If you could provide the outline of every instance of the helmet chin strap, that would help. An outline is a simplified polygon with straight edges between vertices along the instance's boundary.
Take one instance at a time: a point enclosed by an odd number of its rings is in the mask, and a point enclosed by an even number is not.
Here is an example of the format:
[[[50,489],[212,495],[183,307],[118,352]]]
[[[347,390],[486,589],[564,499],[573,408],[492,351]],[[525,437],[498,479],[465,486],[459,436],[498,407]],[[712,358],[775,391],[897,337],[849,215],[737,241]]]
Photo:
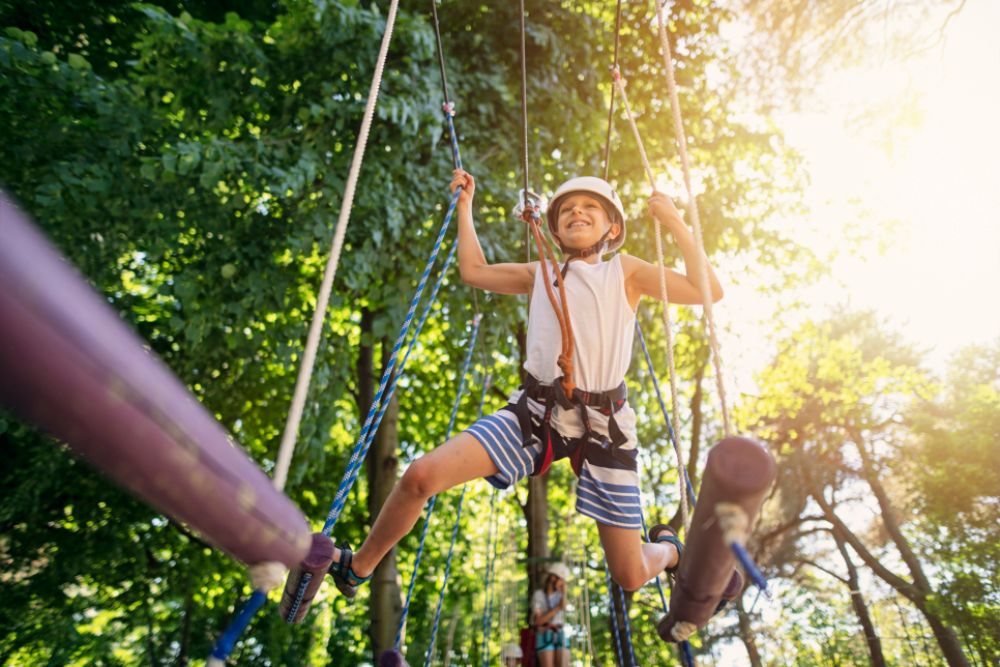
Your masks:
[[[577,258],[586,258],[593,255],[603,254],[603,251],[607,244],[607,240],[613,228],[609,227],[598,241],[594,244],[584,249],[572,250],[566,248],[561,241],[559,245],[566,257],[567,261]]]

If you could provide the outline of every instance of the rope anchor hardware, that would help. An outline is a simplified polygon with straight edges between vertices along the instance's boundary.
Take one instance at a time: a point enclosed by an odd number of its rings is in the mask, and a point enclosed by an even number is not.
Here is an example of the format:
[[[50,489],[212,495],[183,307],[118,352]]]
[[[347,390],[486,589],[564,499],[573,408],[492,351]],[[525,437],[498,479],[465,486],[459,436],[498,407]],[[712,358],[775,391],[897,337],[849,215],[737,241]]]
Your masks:
[[[546,206],[542,196],[530,190],[520,189],[518,195],[517,203],[514,207],[512,212],[515,218],[519,220],[525,220],[525,213],[530,210],[533,218],[535,213],[539,215],[545,214]]]

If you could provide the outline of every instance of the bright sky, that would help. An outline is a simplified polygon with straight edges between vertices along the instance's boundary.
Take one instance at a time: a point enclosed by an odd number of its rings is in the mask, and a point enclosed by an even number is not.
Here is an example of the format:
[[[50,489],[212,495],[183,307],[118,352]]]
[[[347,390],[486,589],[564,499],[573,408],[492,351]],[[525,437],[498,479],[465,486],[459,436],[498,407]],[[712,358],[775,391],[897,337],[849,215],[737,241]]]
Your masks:
[[[832,265],[834,279],[808,291],[806,298],[820,318],[838,304],[873,309],[892,321],[911,341],[928,349],[931,362],[939,368],[951,352],[969,343],[984,342],[1000,336],[1000,166],[1000,43],[994,34],[1000,23],[1000,1],[971,0],[947,28],[945,42],[910,62],[870,63],[819,83],[805,106],[812,111],[785,115],[777,120],[789,143],[805,156],[811,184],[806,196],[811,216],[785,222],[796,238],[820,254],[845,246],[845,225],[869,226],[890,243],[881,256],[875,242],[868,243],[859,254],[845,254]],[[730,289],[721,309],[732,330],[723,355],[735,374],[737,389],[752,390],[749,374],[768,362],[773,345],[764,338],[774,307],[754,291],[753,284]],[[850,120],[873,110],[878,113],[863,126]],[[752,322],[761,322],[761,331],[747,331]]]

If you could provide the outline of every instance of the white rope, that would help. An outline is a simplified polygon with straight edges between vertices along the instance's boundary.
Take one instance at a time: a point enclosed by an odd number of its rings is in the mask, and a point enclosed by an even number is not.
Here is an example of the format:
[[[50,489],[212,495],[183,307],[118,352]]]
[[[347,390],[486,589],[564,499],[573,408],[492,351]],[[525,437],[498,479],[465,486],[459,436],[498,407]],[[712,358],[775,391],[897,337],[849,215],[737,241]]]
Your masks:
[[[736,544],[745,545],[749,535],[750,521],[742,506],[736,503],[720,502],[715,505],[715,513],[718,520],[724,543],[729,546]]]
[[[399,0],[392,0],[387,16],[385,29],[346,185],[330,253],[326,267],[308,337],[280,447],[275,469],[273,482],[276,489],[283,490],[295,445],[331,292],[353,203],[354,195],[380,87],[385,62],[393,30]]]
[[[658,31],[670,98],[675,135],[681,160],[688,200],[688,207],[699,255],[699,261],[706,264],[700,269],[701,288],[705,313],[708,325],[711,350],[722,414],[725,435],[728,436],[732,433],[721,358],[713,313],[711,293],[699,211],[695,194],[693,189],[687,147],[673,67],[672,57],[663,16],[663,9],[660,0],[655,0],[657,13]]]
[[[666,285],[663,247],[659,222],[653,221],[661,300],[663,304],[661,313],[666,337],[665,343],[668,361],[672,408],[671,413],[671,420],[677,445],[675,449],[678,462],[678,481],[682,524],[686,530],[689,526],[689,512],[687,492],[685,481],[685,461],[680,443],[679,400],[673,351],[673,335],[669,309],[670,303]],[[655,179],[636,123],[629,104],[624,82],[619,71],[615,70],[613,74],[613,80],[625,109],[639,149],[641,158],[651,189],[655,190]]]

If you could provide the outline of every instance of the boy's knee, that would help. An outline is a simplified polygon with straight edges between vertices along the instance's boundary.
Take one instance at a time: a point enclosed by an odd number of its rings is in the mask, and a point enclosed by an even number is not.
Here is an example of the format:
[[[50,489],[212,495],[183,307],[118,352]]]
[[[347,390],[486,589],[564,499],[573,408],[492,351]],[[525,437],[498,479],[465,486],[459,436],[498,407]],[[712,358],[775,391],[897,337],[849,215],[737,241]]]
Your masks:
[[[611,567],[611,579],[626,591],[631,592],[635,591],[642,587],[646,582],[641,573],[638,573],[631,569]]]
[[[410,495],[425,499],[435,494],[433,468],[422,457],[413,462],[406,470],[401,478],[400,483],[402,490]]]

